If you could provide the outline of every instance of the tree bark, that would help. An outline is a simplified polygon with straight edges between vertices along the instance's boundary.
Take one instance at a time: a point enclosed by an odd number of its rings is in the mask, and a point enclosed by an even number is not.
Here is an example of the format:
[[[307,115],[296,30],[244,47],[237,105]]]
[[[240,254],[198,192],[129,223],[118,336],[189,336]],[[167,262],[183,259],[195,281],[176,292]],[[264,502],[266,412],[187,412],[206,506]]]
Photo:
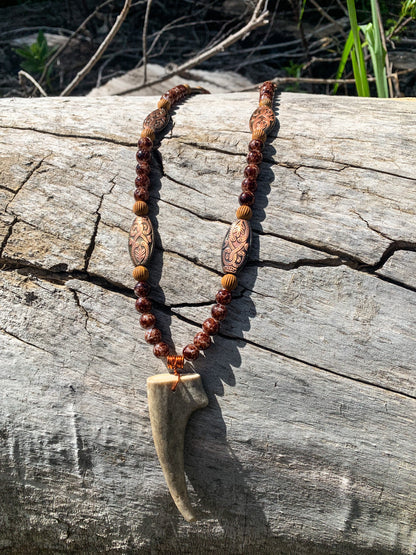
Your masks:
[[[195,364],[210,399],[208,408],[195,412],[187,429],[185,461],[190,493],[202,519],[190,525],[179,515],[168,493],[153,447],[146,398],[146,378],[165,369],[145,342],[134,306],[132,268],[127,249],[135,171],[135,147],[143,118],[156,107],[155,97],[0,100],[0,214],[1,274],[0,547],[7,553],[59,552],[158,553],[291,553],[414,554],[416,547],[416,447],[415,442],[416,404],[416,258],[415,103],[408,100],[341,98],[285,93],[278,96],[275,108],[279,124],[266,144],[253,217],[254,245],[216,342]],[[181,352],[207,318],[221,279],[221,242],[235,214],[250,133],[247,123],[258,102],[255,92],[192,97],[176,109],[171,126],[152,161],[150,213],[156,232],[156,248],[150,266],[153,306],[165,338]]]

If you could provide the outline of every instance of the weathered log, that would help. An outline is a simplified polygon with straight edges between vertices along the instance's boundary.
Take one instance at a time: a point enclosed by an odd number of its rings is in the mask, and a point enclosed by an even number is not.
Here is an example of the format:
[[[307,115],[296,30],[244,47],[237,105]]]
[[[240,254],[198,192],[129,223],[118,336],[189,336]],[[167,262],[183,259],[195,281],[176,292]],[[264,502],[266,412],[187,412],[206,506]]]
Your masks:
[[[135,145],[143,118],[156,106],[153,98],[0,100],[0,186],[1,302],[0,321],[2,400],[0,412],[0,547],[7,553],[59,552],[194,553],[414,553],[416,548],[416,377],[416,183],[414,179],[416,104],[410,101],[339,98],[283,93],[276,104],[279,123],[266,147],[253,218],[254,238],[250,259],[216,343],[196,363],[211,402],[192,417],[186,439],[186,469],[192,501],[202,519],[190,525],[182,519],[169,495],[154,451],[146,401],[146,378],[165,369],[145,342],[135,309],[127,239],[132,217]],[[175,111],[173,127],[163,140],[153,166],[150,212],[156,232],[156,247],[151,266],[152,297],[162,332],[180,350],[193,336],[208,313],[219,285],[221,244],[229,223],[233,221],[249,137],[248,120],[258,97],[253,93],[193,97]]]

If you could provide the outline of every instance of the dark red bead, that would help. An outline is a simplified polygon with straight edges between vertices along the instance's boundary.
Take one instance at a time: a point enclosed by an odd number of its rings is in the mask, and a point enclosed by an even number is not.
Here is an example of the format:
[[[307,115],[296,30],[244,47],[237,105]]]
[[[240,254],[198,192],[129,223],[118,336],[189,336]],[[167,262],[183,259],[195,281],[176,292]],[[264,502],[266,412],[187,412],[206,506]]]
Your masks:
[[[164,342],[159,342],[154,345],[153,352],[156,357],[160,358],[167,357],[169,354],[169,346]]]
[[[203,350],[207,349],[211,344],[211,340],[210,336],[206,333],[202,332],[198,332],[194,337],[194,341],[193,339],[194,345],[196,345],[199,349]]]
[[[216,296],[216,300],[218,304],[222,305],[226,305],[230,303],[232,299],[232,292],[225,289],[222,289],[217,292]]]
[[[148,329],[145,333],[144,337],[146,342],[153,345],[160,342],[162,338],[162,334],[160,330],[157,328],[151,328],[153,329]]]
[[[136,166],[136,173],[138,176],[141,175],[148,175],[150,172],[150,165],[145,161],[140,161]]]
[[[264,146],[262,141],[258,139],[254,139],[250,141],[249,146],[249,150],[252,151],[260,151],[263,149],[263,145]]]
[[[248,191],[245,191],[240,194],[239,199],[239,203],[242,205],[246,205],[250,206],[254,205],[255,197],[253,193]]]
[[[150,182],[148,175],[142,174],[143,175],[138,175],[135,179],[135,184],[137,188],[143,187],[146,188],[149,186]]]
[[[145,297],[149,295],[151,287],[148,283],[149,282],[145,282],[141,281],[143,282],[137,282],[134,288],[134,292],[137,297]]]
[[[253,180],[247,178],[243,180],[242,183],[241,187],[243,191],[249,191],[254,193],[257,189],[257,182]]]
[[[256,179],[259,173],[259,169],[257,165],[254,165],[252,164],[245,167],[244,174],[246,178]]]
[[[197,346],[193,344],[188,344],[183,350],[183,355],[186,360],[196,360],[199,356],[199,350]]]
[[[213,318],[208,318],[203,322],[202,327],[203,331],[209,335],[213,335],[217,333],[219,329],[219,322],[217,321]]]
[[[142,137],[138,140],[138,144],[137,145],[139,149],[144,150],[151,150],[153,146],[153,141],[149,138],[151,137]]]
[[[140,324],[142,328],[146,329],[153,328],[156,322],[156,318],[154,314],[150,313],[144,313],[140,318]]]
[[[248,164],[253,164],[257,165],[261,163],[263,158],[263,157],[260,151],[250,151],[247,156],[247,160]]]
[[[151,152],[147,150],[139,149],[136,153],[136,159],[139,163],[139,161],[144,161],[149,162],[151,157]]]
[[[224,320],[226,317],[228,311],[226,306],[223,305],[225,304],[217,304],[212,307],[211,312],[211,313],[215,320],[220,321]]]
[[[143,187],[138,187],[140,188],[136,188],[134,192],[134,199],[137,201],[142,201],[146,202],[149,198],[149,192],[147,188]]]
[[[152,305],[151,300],[146,297],[138,297],[135,304],[136,310],[137,310],[142,313],[148,313],[151,311]]]

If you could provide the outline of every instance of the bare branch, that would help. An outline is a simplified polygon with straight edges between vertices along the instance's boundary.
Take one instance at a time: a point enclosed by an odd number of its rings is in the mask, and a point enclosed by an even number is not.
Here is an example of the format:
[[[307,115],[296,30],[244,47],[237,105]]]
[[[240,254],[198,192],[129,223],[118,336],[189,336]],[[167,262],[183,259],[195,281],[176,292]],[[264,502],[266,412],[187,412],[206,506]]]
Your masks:
[[[147,0],[147,4],[146,9],[144,21],[142,39],[142,47],[143,55],[142,53],[143,65],[143,84],[146,84],[147,78],[147,32],[149,16],[152,0]]]
[[[41,86],[30,74],[23,70],[20,70],[18,73],[19,78],[19,82],[22,83],[22,77],[24,77],[30,81],[40,93],[40,94],[46,98],[47,94]]]
[[[253,30],[268,23],[267,17],[269,13],[265,7],[265,0],[259,0],[248,23],[235,33],[229,36],[215,46],[200,53],[198,55],[179,66],[174,70],[167,73],[164,76],[149,82],[146,85],[142,84],[120,92],[116,95],[123,95],[140,90],[146,86],[153,86],[196,66],[217,54],[247,35]]]
[[[60,96],[68,96],[73,90],[85,77],[91,70],[101,57],[117,33],[128,13],[132,0],[125,0],[124,6],[110,31],[96,52],[84,67],[75,77],[67,87],[61,92]]]

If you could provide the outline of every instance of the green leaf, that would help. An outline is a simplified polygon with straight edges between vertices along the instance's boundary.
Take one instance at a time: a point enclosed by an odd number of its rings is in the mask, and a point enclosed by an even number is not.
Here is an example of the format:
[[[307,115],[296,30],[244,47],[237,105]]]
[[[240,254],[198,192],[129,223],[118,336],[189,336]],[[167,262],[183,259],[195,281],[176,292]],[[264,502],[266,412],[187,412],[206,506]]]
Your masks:
[[[339,65],[337,71],[335,78],[340,79],[344,71],[345,67],[347,61],[353,46],[354,41],[353,36],[352,30],[351,29],[345,44]],[[339,87],[339,83],[335,83],[333,90],[333,94],[337,94],[336,93]]]
[[[353,34],[354,44],[354,49],[356,57],[353,63],[354,76],[356,81],[358,96],[370,96],[369,86],[366,74],[366,70],[363,52],[360,38],[355,6],[355,0],[347,0],[347,5],[351,28]],[[357,78],[359,79],[360,83],[357,83]]]

